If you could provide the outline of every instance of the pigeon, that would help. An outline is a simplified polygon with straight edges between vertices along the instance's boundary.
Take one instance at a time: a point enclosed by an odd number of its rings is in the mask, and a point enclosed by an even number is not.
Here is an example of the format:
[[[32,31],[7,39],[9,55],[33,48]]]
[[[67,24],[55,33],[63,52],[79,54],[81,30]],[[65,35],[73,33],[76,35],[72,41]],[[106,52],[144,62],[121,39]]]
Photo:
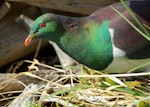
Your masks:
[[[115,11],[111,8],[113,7],[117,10],[136,26],[137,28],[141,29],[140,27],[133,18],[130,14],[121,3],[116,3],[99,9],[88,16],[82,17],[72,17],[48,13],[40,16],[35,20],[33,25],[30,31],[28,36],[25,41],[25,46],[28,46],[32,40],[37,39],[44,39],[56,43],[61,50],[81,64],[82,64],[92,69],[109,73],[125,73],[139,66],[150,62],[150,41],[137,32],[134,28]],[[128,6],[132,9],[136,16],[140,21],[140,22],[146,24],[144,25],[150,26],[150,0],[144,0],[138,1],[127,1]],[[150,65],[143,68],[146,69],[150,68]]]

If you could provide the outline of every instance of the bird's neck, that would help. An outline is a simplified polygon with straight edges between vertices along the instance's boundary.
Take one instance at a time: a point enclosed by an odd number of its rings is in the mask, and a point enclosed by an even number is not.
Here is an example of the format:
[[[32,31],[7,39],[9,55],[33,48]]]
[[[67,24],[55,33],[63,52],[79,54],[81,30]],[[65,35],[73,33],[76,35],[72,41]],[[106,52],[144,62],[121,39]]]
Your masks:
[[[83,23],[86,18],[80,18],[72,17],[68,17],[60,15],[55,15],[55,19],[57,23],[57,28],[55,28],[55,32],[54,32],[51,34],[47,34],[44,39],[52,40],[52,41],[57,43],[58,44],[59,44],[60,38],[70,35],[70,33],[65,33],[67,32],[74,29],[76,26],[82,26],[82,21]],[[49,36],[50,35],[52,36]]]

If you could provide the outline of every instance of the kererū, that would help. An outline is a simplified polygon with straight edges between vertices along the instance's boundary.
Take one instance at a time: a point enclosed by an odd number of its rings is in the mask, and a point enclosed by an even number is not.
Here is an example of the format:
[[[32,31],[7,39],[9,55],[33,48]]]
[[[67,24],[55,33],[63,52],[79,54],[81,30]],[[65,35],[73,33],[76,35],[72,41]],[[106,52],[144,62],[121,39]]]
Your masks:
[[[117,13],[111,8],[113,7],[116,9],[129,20],[138,28],[140,29],[139,25],[135,21],[129,13],[121,3],[116,3],[109,6],[100,9],[96,11],[90,15],[86,17],[82,17],[78,18],[65,16],[48,13],[41,16],[36,19],[29,33],[29,36],[26,38],[25,43],[26,47],[35,38],[39,39],[43,39],[50,40],[54,42],[66,53],[81,64],[85,65],[90,68],[97,70],[103,70],[109,73],[122,73],[127,72],[137,66],[150,62],[150,41],[149,41],[141,35],[133,28]],[[135,0],[133,1],[127,1],[128,6],[134,11],[137,17],[140,21],[150,27],[150,0]]]

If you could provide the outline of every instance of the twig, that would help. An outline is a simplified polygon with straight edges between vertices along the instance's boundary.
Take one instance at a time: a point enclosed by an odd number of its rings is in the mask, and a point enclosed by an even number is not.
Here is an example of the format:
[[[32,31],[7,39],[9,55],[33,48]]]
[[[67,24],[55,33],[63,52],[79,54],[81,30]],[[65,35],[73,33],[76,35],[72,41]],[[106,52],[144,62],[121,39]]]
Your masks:
[[[34,55],[33,59],[36,59],[39,53],[41,45],[42,40],[39,40],[38,43],[36,51]]]
[[[70,76],[74,77],[78,77],[89,78],[95,78],[108,77],[129,77],[140,76],[144,76],[148,75],[146,76],[150,75],[150,72],[145,72],[147,73],[137,73],[123,74],[118,74],[104,75],[86,75],[88,74],[81,75],[76,74],[68,75],[60,75],[63,77],[72,77]]]
[[[55,70],[58,72],[65,73],[65,71],[61,69],[56,68],[48,65],[37,62],[36,63],[36,64],[41,66]],[[34,61],[26,60],[23,61],[29,63],[34,63]]]

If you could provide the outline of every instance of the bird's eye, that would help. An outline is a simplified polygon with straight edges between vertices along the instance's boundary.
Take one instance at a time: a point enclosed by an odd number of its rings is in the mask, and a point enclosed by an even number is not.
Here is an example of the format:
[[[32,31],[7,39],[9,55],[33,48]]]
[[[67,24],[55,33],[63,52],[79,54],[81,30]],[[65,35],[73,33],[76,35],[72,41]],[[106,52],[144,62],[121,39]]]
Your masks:
[[[40,27],[44,28],[45,26],[46,28],[46,23],[45,22],[41,24]]]

